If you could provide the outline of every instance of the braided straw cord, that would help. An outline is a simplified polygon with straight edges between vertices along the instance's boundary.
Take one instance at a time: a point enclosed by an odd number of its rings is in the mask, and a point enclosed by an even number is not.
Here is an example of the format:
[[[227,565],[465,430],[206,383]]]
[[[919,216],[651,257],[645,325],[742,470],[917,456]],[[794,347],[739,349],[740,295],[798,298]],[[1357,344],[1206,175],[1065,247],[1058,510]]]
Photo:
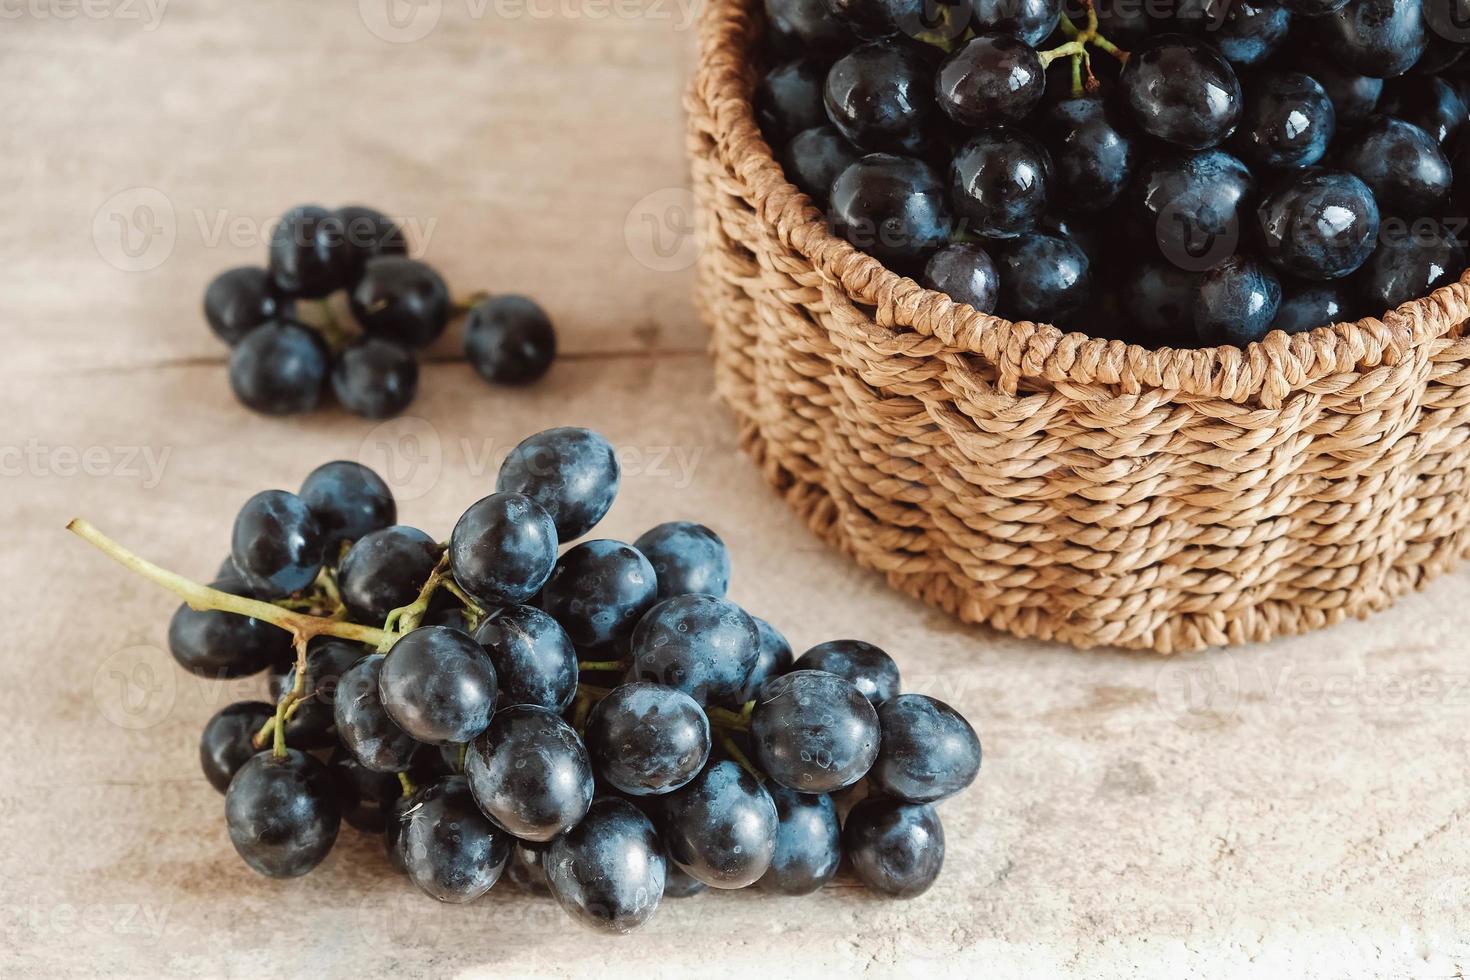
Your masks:
[[[1470,276],[1382,316],[1290,336],[1277,332],[1246,349],[1156,350],[976,313],[893,273],[832,234],[807,197],[787,182],[753,121],[750,49],[760,27],[756,0],[709,0],[700,24],[701,63],[689,93],[689,150],[702,239],[697,300],[710,329],[718,392],[738,415],[743,445],[772,484],[820,536],[905,591],[960,617],[1022,636],[1168,652],[1264,640],[1372,613],[1446,569],[1470,549],[1470,343],[1459,330],[1470,313]]]

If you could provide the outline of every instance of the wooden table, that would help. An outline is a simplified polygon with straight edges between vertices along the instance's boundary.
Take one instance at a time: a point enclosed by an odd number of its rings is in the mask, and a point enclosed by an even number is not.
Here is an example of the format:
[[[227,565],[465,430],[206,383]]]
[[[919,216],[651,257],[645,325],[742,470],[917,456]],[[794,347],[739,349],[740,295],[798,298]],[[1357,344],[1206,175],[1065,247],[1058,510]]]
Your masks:
[[[9,198],[0,215],[0,309],[7,341],[0,401],[0,499],[5,607],[0,976],[374,976],[923,974],[927,976],[1456,975],[1470,957],[1470,851],[1466,851],[1469,574],[1451,576],[1376,619],[1262,647],[1171,659],[1063,649],[963,627],[904,598],[817,544],[735,451],[731,418],[715,401],[690,298],[680,99],[692,52],[686,12],[670,0],[419,0],[386,19],[384,1],[220,0],[132,0],[28,0],[0,5],[0,175]],[[167,565],[206,577],[224,553],[235,507],[256,489],[295,486],[316,463],[345,456],[383,465],[399,489],[402,519],[443,535],[464,506],[491,489],[498,456],[535,429],[566,422],[597,426],[624,451],[625,490],[601,531],[628,539],[660,519],[699,518],[723,534],[736,556],[732,596],[785,629],[798,648],[841,635],[869,638],[900,658],[907,687],[951,700],[974,720],[987,746],[976,788],[943,806],[949,857],[940,883],[915,902],[884,902],[847,883],[803,901],[734,892],[669,903],[635,939],[605,939],[573,925],[555,906],[500,889],[469,907],[439,907],[386,870],[378,842],[347,831],[327,863],[305,879],[279,884],[247,872],[227,843],[220,797],[199,776],[196,734],[219,705],[261,693],[261,681],[206,684],[175,670],[163,642],[174,601],[61,531],[78,514]],[[288,205],[374,203],[418,229],[418,245],[458,290],[522,291],[539,298],[557,319],[566,353],[547,382],[525,393],[490,389],[456,358],[457,335],[434,352],[411,416],[378,427],[335,410],[285,421],[256,417],[236,405],[198,307],[204,283],[225,266],[262,260],[262,229]]]

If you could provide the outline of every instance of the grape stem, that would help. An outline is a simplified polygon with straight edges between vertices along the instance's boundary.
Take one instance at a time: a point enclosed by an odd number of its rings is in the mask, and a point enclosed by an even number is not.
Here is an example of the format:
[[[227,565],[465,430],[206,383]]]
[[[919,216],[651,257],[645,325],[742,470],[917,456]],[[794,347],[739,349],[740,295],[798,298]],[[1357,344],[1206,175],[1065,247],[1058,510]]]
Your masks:
[[[458,316],[465,315],[481,302],[493,296],[488,290],[481,289],[473,292],[465,297],[454,300],[451,304],[453,315]]]
[[[1069,40],[1054,48],[1038,52],[1043,70],[1062,57],[1071,58],[1072,90],[1073,97],[1080,97],[1084,91],[1096,92],[1100,85],[1092,71],[1088,45],[1094,46],[1126,64],[1130,53],[1119,48],[1099,32],[1099,20],[1092,0],[1084,0],[1086,11],[1085,25],[1080,28],[1063,14],[1058,23],[1062,32]],[[1086,77],[1085,85],[1082,80],[1084,70]]]
[[[435,591],[444,582],[449,571],[449,556],[447,550],[442,553],[436,565],[427,578],[414,601],[408,605],[396,608],[390,611],[385,619],[383,630],[389,634],[379,645],[378,652],[386,652],[399,635],[412,631],[420,625]]]
[[[601,671],[606,672],[627,670],[628,662],[621,660],[606,660],[604,661],[579,661],[578,666],[579,672]]]
[[[417,788],[405,771],[397,773],[402,791],[402,796],[407,797],[411,796],[415,793]]]
[[[730,735],[721,735],[721,745],[731,758],[759,782],[763,784],[766,779],[765,774],[756,768]]]

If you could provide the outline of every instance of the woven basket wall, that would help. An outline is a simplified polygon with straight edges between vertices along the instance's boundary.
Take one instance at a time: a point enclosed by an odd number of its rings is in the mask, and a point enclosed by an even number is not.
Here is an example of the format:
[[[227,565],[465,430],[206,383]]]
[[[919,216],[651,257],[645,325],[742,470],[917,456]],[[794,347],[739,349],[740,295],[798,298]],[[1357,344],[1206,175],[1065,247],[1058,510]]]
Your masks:
[[[1268,639],[1375,612],[1449,566],[1470,547],[1470,341],[1459,336],[1470,309],[1470,277],[1382,316],[1293,336],[1275,333],[1246,349],[1157,351],[976,313],[885,269],[832,234],[807,197],[787,182],[752,118],[750,50],[760,28],[759,0],[709,0],[701,24],[701,60],[689,97],[691,163],[702,241],[698,303],[710,327],[719,393],[739,417],[743,444],[772,484],[818,534],[903,590],[961,617],[1024,636],[1169,652]]]

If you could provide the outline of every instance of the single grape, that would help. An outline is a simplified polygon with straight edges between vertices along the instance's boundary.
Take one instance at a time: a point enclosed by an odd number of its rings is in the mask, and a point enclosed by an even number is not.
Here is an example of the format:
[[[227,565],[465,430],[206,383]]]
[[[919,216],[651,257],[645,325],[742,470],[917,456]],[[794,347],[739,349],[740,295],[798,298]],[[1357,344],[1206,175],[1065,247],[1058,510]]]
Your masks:
[[[338,209],[336,213],[342,224],[344,244],[343,249],[344,285],[351,289],[359,281],[369,260],[381,256],[404,256],[408,254],[408,243],[403,231],[392,219],[375,209],[359,205],[349,205]]]
[[[1378,247],[1355,278],[1355,284],[1365,306],[1377,316],[1406,302],[1426,296],[1436,288],[1456,282],[1466,268],[1466,252],[1450,233],[1436,226],[1422,227],[1416,222],[1384,234]]]
[[[289,749],[279,759],[270,751],[255,754],[241,766],[230,783],[225,796],[226,823],[231,841],[244,861],[256,872],[274,878],[298,877],[312,870],[327,856],[337,837],[341,816],[327,770],[317,759],[297,749]]]
[[[606,797],[595,800],[582,822],[552,842],[544,860],[548,885],[559,904],[578,921],[598,931],[626,934],[644,924],[657,909],[664,890],[666,866],[664,853],[652,824],[637,808],[622,799]]]
[[[1128,266],[1120,300],[1123,311],[1149,338],[1158,338],[1177,347],[1187,345],[1187,339],[1195,335],[1193,324],[1193,301],[1199,274],[1180,269],[1168,262],[1155,259],[1146,259],[1132,263]]]
[[[1378,78],[1391,78],[1402,74],[1415,64],[1427,46],[1429,34],[1425,22],[1421,0],[1352,0],[1330,13],[1307,21],[1307,28],[1336,61],[1347,69]]]
[[[855,639],[840,639],[821,643],[807,650],[792,666],[792,670],[824,671],[841,677],[853,684],[875,708],[899,694],[901,683],[900,671],[892,657],[876,645]]]
[[[391,490],[383,479],[371,469],[357,462],[339,460],[326,463],[316,468],[307,476],[298,493],[316,518],[322,534],[325,554],[330,558],[336,558],[342,541],[355,541],[368,533],[394,524],[396,517],[396,504]]]
[[[383,654],[372,654],[358,661],[339,678],[333,703],[334,723],[338,738],[363,767],[371,771],[391,774],[408,770],[421,743],[405,732],[395,723],[384,708],[380,693],[381,673],[385,658]]]
[[[495,713],[489,727],[471,743],[465,758],[465,774],[476,802],[493,823],[520,839],[546,842],[580,822],[592,803],[594,788],[593,770],[586,748],[574,729],[550,709],[532,705],[506,706]]]
[[[860,154],[834,126],[827,124],[804,130],[792,137],[783,150],[781,158],[783,168],[789,180],[820,205],[825,205],[829,198],[833,182],[840,173],[858,159]]]
[[[513,605],[492,611],[474,634],[476,640],[487,652],[501,681],[501,702],[508,705],[527,704],[540,706],[560,712],[569,706],[575,694],[578,682],[578,656],[571,639],[559,623],[544,610],[524,605]]]
[[[1043,145],[1029,134],[1016,129],[999,127],[976,134],[955,153],[950,170],[951,197],[957,214],[964,220],[966,230],[989,238],[1012,238],[1032,229],[1045,211],[1048,200],[1051,161]]]
[[[400,415],[413,400],[417,390],[419,369],[416,357],[410,350],[390,341],[369,337],[354,342],[337,354],[332,364],[331,383],[334,395],[343,406],[357,415],[371,419],[383,419]]]
[[[859,151],[919,154],[927,145],[931,121],[936,117],[932,62],[920,49],[900,41],[875,41],[856,47],[837,60],[826,74],[822,91],[825,116]],[[808,127],[800,126],[783,135],[788,137]],[[820,125],[824,120],[819,118],[809,125]]]
[[[1279,308],[1282,290],[1278,279],[1269,266],[1237,254],[1201,276],[1197,284],[1192,309],[1192,317],[1199,343],[1205,346],[1223,344],[1243,346],[1263,339],[1270,329]]]
[[[1196,35],[1202,35],[1214,45],[1225,59],[1237,68],[1252,67],[1262,63],[1286,41],[1292,23],[1291,10],[1270,0],[1180,0],[1174,16],[1181,30]],[[1104,31],[1104,36],[1118,44],[1118,39]]]
[[[724,760],[710,763],[693,781],[663,799],[658,819],[660,831],[669,858],[692,876],[710,886],[724,889],[743,888],[755,882],[767,871],[775,851],[778,817],[774,802],[764,787],[734,761]]]
[[[764,890],[785,895],[805,895],[815,892],[832,880],[838,871],[841,857],[841,831],[834,803],[829,795],[802,793],[773,783],[768,788],[778,814],[776,845],[771,864],[757,884]]]
[[[234,346],[254,329],[286,314],[289,304],[276,288],[267,270],[259,267],[237,267],[221,273],[207,285],[203,302],[205,317],[212,331],[225,343]]]
[[[511,852],[505,871],[505,877],[523,891],[539,897],[551,897],[551,891],[547,878],[545,864],[549,848],[543,844],[519,840],[512,844]]]
[[[1311,169],[1281,184],[1257,207],[1265,256],[1279,269],[1304,279],[1327,280],[1344,277],[1362,266],[1374,249],[1379,227],[1379,211],[1370,189],[1358,178],[1350,173]]]
[[[259,701],[243,701],[230,704],[213,715],[203,730],[199,745],[201,767],[209,783],[221,793],[225,793],[233,776],[245,763],[259,751],[252,743],[253,737],[275,713],[275,706]]]
[[[943,827],[933,806],[871,797],[857,804],[847,816],[843,829],[843,847],[857,876],[869,888],[891,897],[914,898],[929,889],[942,868],[945,850]]]
[[[935,77],[935,100],[942,111],[961,126],[979,127],[1023,120],[1038,106],[1045,92],[1045,74],[1041,60],[1034,47],[1011,34],[980,34],[966,42],[945,59]]]
[[[872,785],[886,795],[914,803],[933,803],[954,795],[971,784],[978,774],[981,764],[981,746],[979,738],[964,717],[944,702],[924,695],[910,693],[897,696],[884,704],[878,712],[881,735],[880,751],[869,775]]]
[[[1333,103],[1337,127],[1343,129],[1375,112],[1384,87],[1384,80],[1353,72],[1339,65],[1328,51],[1310,50],[1300,58],[1300,69],[1320,83]]]
[[[1160,255],[1176,268],[1189,272],[1204,272],[1233,254],[1242,238],[1256,186],[1251,172],[1237,159],[1221,150],[1207,150],[1195,153],[1164,154],[1142,169],[1134,182],[1127,206],[1140,232],[1156,245]]]
[[[513,839],[497,827],[478,809],[464,776],[451,776],[418,792],[405,810],[397,844],[409,878],[432,897],[444,903],[463,904],[484,895],[501,876],[509,859]]]
[[[326,346],[315,331],[295,324],[271,322],[250,331],[231,349],[228,371],[231,387],[238,400],[253,411],[270,415],[302,414],[318,406],[329,369],[329,358]]]
[[[751,720],[750,732],[756,763],[777,783],[802,792],[825,793],[848,787],[866,775],[878,754],[880,734],[877,712],[857,688],[844,678],[819,670],[797,669],[768,681],[760,690]]]
[[[762,618],[751,616],[757,627],[759,638],[759,648],[756,662],[739,690],[726,701],[732,705],[741,706],[755,698],[760,688],[766,680],[791,671],[793,662],[793,652],[789,643],[782,633]]]
[[[417,628],[397,641],[381,667],[379,686],[381,701],[390,719],[414,739],[433,745],[468,742],[487,727],[496,703],[497,679],[488,655],[469,635],[445,627],[429,626]]]
[[[1398,118],[1424,130],[1443,146],[1449,147],[1464,128],[1466,120],[1470,117],[1470,107],[1458,91],[1442,78],[1423,75],[1407,75],[1385,83],[1375,111]]]
[[[351,310],[354,318],[366,334],[408,348],[424,347],[436,340],[444,331],[448,323],[452,304],[448,287],[436,271],[424,262],[402,256],[389,255],[369,259],[350,297]]]
[[[323,535],[315,516],[300,496],[281,490],[267,490],[255,494],[240,509],[233,525],[231,558],[255,597],[266,599],[280,598],[307,587],[314,581],[323,563]]]
[[[308,646],[307,675],[303,696],[308,699],[299,704],[286,724],[286,739],[293,747],[311,749],[332,747],[336,742],[334,704],[340,679],[370,651],[361,645],[337,638],[319,637]],[[284,670],[271,673],[269,680],[270,694],[277,702],[294,688],[296,676],[294,664]]]
[[[692,594],[672,597],[656,604],[642,618],[633,633],[631,647],[633,661],[628,674],[628,681],[650,681],[682,690],[699,702],[727,698],[739,691],[759,659],[760,635],[754,620],[736,604],[710,595]]]
[[[1051,188],[1057,203],[1071,210],[1089,212],[1102,211],[1121,197],[1132,175],[1139,155],[1134,140],[1111,115],[1102,98],[1085,97],[1065,100],[1050,107],[1041,119],[1039,131],[1053,164]]]
[[[574,427],[558,427],[536,433],[519,443],[501,465],[496,484],[497,491],[514,491],[529,496],[553,517],[558,538],[564,545],[588,533],[610,509],[619,487],[620,469],[615,449],[603,436],[589,429]]]
[[[997,310],[998,314],[1014,320],[1028,320],[1044,323],[1062,323],[1086,306],[1092,291],[1091,260],[1074,239],[1032,231],[997,244],[995,249],[1000,271],[1001,290]]]
[[[1355,319],[1345,288],[1341,281],[1324,283],[1283,283],[1283,297],[1276,316],[1271,325],[1271,330],[1281,330],[1290,334],[1305,332],[1320,327]]]
[[[1241,123],[1231,141],[1231,148],[1240,159],[1253,168],[1295,169],[1316,164],[1326,152],[1335,130],[1335,109],[1325,89],[1314,79],[1298,72],[1265,72],[1252,79],[1247,89]]]
[[[686,785],[704,768],[712,745],[709,722],[699,704],[682,691],[645,681],[620,685],[598,702],[589,716],[586,728],[586,743],[598,776],[620,791],[636,797],[667,793]]]
[[[700,593],[723,597],[728,589],[731,566],[728,550],[718,534],[704,525],[688,521],[672,521],[657,525],[638,537],[632,546],[648,559],[657,574],[657,598],[663,600],[679,594]]]
[[[345,229],[341,216],[315,205],[301,205],[286,212],[272,230],[269,246],[269,268],[276,287],[289,297],[321,298],[343,286],[346,282],[348,254],[345,245]]]
[[[971,24],[977,33],[1001,32],[1014,35],[1031,47],[1039,47],[1057,26],[1063,7],[1061,0],[966,0],[973,11]],[[1104,35],[1116,41],[1105,30]]]
[[[1120,79],[1120,95],[1140,128],[1149,135],[1197,151],[1220,144],[1235,128],[1241,112],[1242,95],[1239,81],[1230,65],[1209,43],[1177,34],[1167,34],[1154,36],[1133,49]]]
[[[288,662],[293,655],[291,634],[276,626],[254,618],[217,610],[195,610],[182,603],[173,615],[168,628],[168,643],[171,654],[184,669],[197,676],[224,679],[254,674],[274,665]],[[211,587],[233,594],[257,598],[237,571],[211,582]]]
[[[1352,138],[1336,152],[1335,165],[1359,177],[1370,189],[1379,207],[1392,214],[1422,215],[1431,213],[1449,196],[1452,180],[1450,164],[1435,138],[1415,125],[1389,116],[1375,114],[1353,131]]]
[[[497,492],[471,505],[460,518],[452,532],[449,546],[450,564],[456,583],[483,605],[491,606],[522,603],[536,595],[548,579],[555,563],[558,540],[552,517],[530,497],[516,492]]]
[[[328,764],[328,769],[336,799],[343,818],[349,825],[362,832],[379,834],[385,831],[391,807],[401,795],[401,784],[395,775],[366,769],[347,749],[339,746],[333,752]]]
[[[343,601],[356,621],[381,625],[391,611],[414,602],[439,560],[442,550],[433,538],[419,529],[400,524],[367,533],[352,545],[338,565],[338,583]]]
[[[597,538],[581,543],[561,555],[542,591],[541,607],[559,622],[577,647],[592,648],[624,640],[630,635],[641,617],[657,601],[658,579],[653,566],[639,550],[622,542]]]
[[[764,7],[767,19],[774,32],[793,39],[793,46],[818,58],[837,55],[857,43],[854,35],[827,7],[821,0],[765,0]]]
[[[874,153],[864,156],[841,172],[833,182],[829,216],[835,232],[863,251],[884,262],[900,263],[915,260],[948,241],[951,221],[943,183],[937,172],[922,160],[888,153]]]
[[[800,57],[774,67],[761,78],[754,96],[756,118],[769,144],[778,145],[798,132],[826,122],[823,106],[823,86],[827,70],[824,65]]]
[[[709,886],[695,878],[676,865],[669,863],[666,869],[666,876],[663,897],[677,899],[690,897],[707,891]]]
[[[926,265],[922,278],[923,285],[947,294],[954,302],[967,304],[980,313],[990,313],[994,311],[999,295],[999,274],[989,254],[977,243],[959,242],[947,245],[935,252]]]
[[[549,371],[557,351],[556,333],[552,323],[540,306],[526,296],[504,295],[481,300],[468,313],[464,337],[465,356],[482,378],[496,384],[524,385],[537,381]]]

